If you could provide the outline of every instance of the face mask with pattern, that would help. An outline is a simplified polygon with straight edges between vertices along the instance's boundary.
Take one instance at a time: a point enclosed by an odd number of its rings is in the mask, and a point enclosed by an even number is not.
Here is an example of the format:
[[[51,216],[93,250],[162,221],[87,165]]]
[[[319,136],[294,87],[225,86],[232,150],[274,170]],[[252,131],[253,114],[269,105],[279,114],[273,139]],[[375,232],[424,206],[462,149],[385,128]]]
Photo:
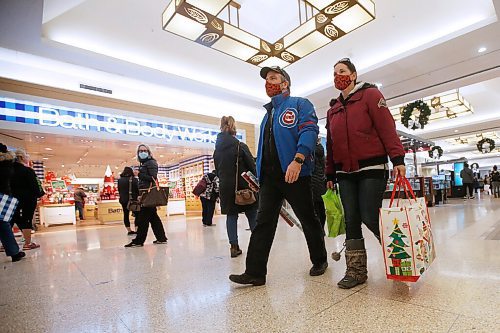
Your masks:
[[[341,91],[345,90],[352,82],[350,75],[343,75],[337,74],[339,75],[335,75],[334,79],[334,83],[336,88]]]
[[[267,95],[270,97],[273,97],[282,93],[281,84],[273,84],[266,81],[265,87]]]

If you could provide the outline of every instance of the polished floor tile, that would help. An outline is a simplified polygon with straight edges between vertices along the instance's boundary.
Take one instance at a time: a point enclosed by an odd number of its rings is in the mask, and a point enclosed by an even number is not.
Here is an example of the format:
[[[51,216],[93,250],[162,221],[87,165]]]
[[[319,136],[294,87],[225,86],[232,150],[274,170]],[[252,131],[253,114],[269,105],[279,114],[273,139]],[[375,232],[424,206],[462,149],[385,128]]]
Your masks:
[[[498,332],[500,325],[500,241],[490,236],[500,228],[500,199],[485,198],[472,200],[452,200],[446,205],[429,208],[437,250],[437,258],[428,271],[417,283],[390,282],[385,278],[380,246],[374,237],[365,230],[368,257],[369,281],[351,290],[342,290],[335,286],[345,273],[345,260],[329,261],[329,268],[323,276],[309,277],[308,272],[311,266],[303,233],[280,222],[269,260],[267,284],[261,287],[249,287],[232,284],[227,278],[229,274],[243,272],[245,268],[245,254],[250,234],[245,216],[239,222],[240,244],[244,252],[243,256],[230,258],[224,216],[215,217],[216,227],[203,228],[199,218],[176,216],[169,218],[165,224],[169,240],[167,245],[153,245],[154,236],[150,234],[144,247],[127,249],[122,246],[131,240],[122,225],[86,226],[75,229],[71,226],[53,227],[36,234],[34,239],[42,245],[40,249],[29,251],[26,260],[13,264],[4,256],[0,257],[0,332],[304,332]],[[329,253],[342,247],[343,238],[325,239]]]

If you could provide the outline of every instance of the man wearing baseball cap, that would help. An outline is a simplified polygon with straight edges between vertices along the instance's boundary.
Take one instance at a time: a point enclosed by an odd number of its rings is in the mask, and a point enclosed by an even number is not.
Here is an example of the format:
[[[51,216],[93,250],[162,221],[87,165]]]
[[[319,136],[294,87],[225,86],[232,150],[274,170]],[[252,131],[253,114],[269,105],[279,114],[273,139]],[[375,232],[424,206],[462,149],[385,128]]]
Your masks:
[[[309,272],[311,276],[323,275],[328,265],[323,233],[318,217],[315,215],[311,189],[311,177],[313,166],[313,156],[319,129],[317,124],[318,120],[313,106],[310,101],[304,98],[290,96],[291,79],[287,72],[278,66],[262,68],[260,72],[261,77],[266,80],[265,85],[266,93],[272,100],[264,106],[267,112],[263,119],[260,129],[260,137],[257,158],[257,173],[260,183],[259,207],[256,226],[252,233],[246,259],[246,272],[240,275],[230,275],[229,279],[237,284],[264,285],[266,280],[268,258],[277,226],[280,209],[285,198],[289,202],[302,225],[310,256],[313,265]]]

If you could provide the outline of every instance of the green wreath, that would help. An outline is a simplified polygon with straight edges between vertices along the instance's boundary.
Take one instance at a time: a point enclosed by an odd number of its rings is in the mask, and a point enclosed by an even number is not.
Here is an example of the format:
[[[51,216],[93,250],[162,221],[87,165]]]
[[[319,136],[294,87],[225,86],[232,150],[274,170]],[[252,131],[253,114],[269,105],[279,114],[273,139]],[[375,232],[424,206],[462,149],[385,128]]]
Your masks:
[[[437,159],[441,158],[443,154],[443,149],[439,146],[435,146],[430,150],[428,152],[430,158],[434,158],[435,151],[437,150]]]
[[[478,142],[477,145],[478,150],[483,153],[488,153],[493,151],[495,147],[495,141],[489,138],[484,138]],[[483,150],[483,146],[485,143],[489,143],[490,147],[489,146],[490,151],[487,152]]]
[[[431,110],[429,106],[422,100],[417,100],[404,106],[401,115],[401,122],[404,126],[413,130],[420,128],[423,129],[426,124],[428,124],[429,118],[431,114]],[[418,125],[412,121],[411,117],[415,109],[419,110],[420,114],[418,118]],[[410,120],[412,122],[410,125]]]

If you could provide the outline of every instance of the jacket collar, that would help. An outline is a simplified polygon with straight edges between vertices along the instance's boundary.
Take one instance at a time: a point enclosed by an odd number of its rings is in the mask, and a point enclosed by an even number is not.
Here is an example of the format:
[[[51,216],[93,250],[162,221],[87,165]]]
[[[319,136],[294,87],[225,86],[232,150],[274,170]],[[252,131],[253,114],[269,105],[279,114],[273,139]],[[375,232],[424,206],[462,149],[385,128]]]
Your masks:
[[[270,102],[264,105],[264,108],[270,113],[273,108],[277,109],[284,101],[290,97],[290,95],[289,91],[287,91],[285,92],[280,94],[272,97]]]
[[[342,94],[343,93],[340,93],[338,98],[335,99],[335,98],[330,101],[330,106],[332,110],[333,108],[337,102],[339,102],[343,104],[347,103],[349,101],[356,101],[361,99],[362,95],[362,91],[368,88],[372,88],[377,86],[370,83],[362,82],[360,82],[356,84],[354,88],[345,99]]]

